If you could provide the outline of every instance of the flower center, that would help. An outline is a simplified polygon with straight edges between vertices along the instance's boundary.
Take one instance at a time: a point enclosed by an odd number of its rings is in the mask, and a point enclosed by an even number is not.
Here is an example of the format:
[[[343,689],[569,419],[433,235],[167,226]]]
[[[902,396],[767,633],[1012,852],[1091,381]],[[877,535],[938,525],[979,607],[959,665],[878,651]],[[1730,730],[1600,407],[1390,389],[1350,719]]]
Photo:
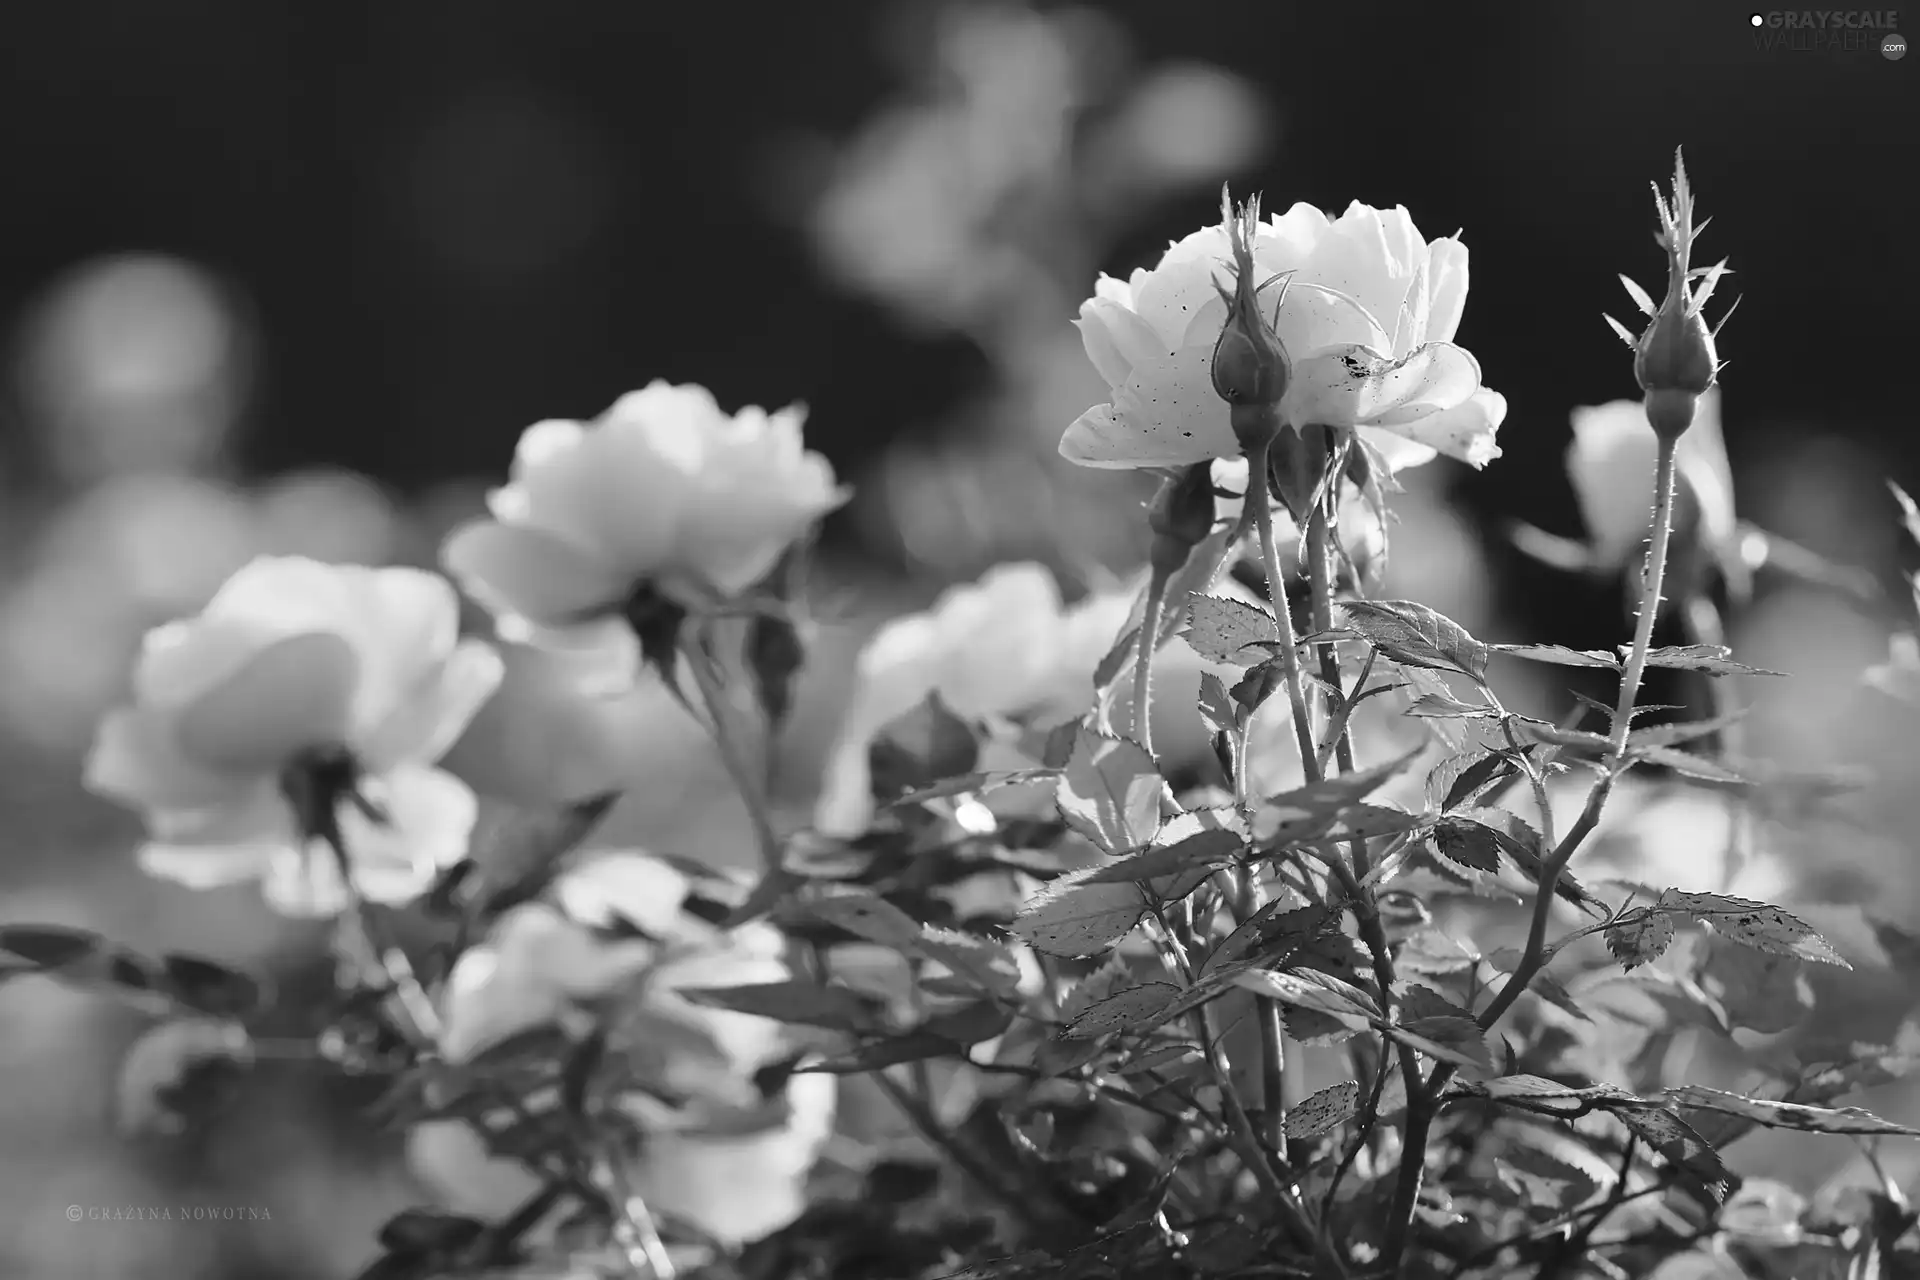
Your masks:
[[[639,640],[644,661],[663,672],[670,672],[680,629],[688,616],[685,608],[662,593],[651,582],[643,582],[636,585],[620,609],[620,616],[631,628]]]
[[[362,770],[350,750],[340,743],[305,749],[290,761],[279,777],[280,789],[294,812],[297,827],[304,838],[337,841],[339,805],[349,801],[372,819],[382,823],[386,816],[357,790]]]

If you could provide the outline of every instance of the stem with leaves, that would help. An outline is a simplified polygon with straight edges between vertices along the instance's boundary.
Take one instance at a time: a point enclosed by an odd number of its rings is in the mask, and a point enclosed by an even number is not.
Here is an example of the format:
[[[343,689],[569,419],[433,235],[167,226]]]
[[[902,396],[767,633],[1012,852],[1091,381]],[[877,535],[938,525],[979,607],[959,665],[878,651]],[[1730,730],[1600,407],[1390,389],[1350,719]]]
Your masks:
[[[1596,826],[1616,779],[1623,772],[1635,706],[1647,664],[1662,593],[1670,541],[1675,484],[1675,439],[1660,437],[1655,486],[1653,524],[1633,642],[1623,674],[1615,709],[1607,768],[1591,790],[1576,823],[1542,863],[1526,945],[1513,973],[1478,1019],[1482,1029],[1490,1029],[1518,999],[1551,956],[1546,942],[1555,890],[1572,856]],[[1383,1260],[1395,1275],[1403,1264],[1424,1168],[1424,1150],[1440,1097],[1455,1072],[1449,1063],[1437,1064],[1419,1095],[1410,1096],[1406,1137]]]
[[[1391,950],[1372,890],[1360,883],[1370,870],[1366,840],[1357,837],[1351,844],[1352,868],[1335,859],[1332,864],[1352,907],[1361,937],[1371,956],[1383,1011],[1390,1010],[1396,977]],[[1323,633],[1332,630],[1332,523],[1324,505],[1316,504],[1308,525],[1308,556],[1315,629]],[[1416,1054],[1404,1045],[1392,1045],[1383,1035],[1380,1047],[1379,1080],[1384,1081],[1389,1055],[1397,1057],[1409,1100],[1417,1096],[1422,1086]],[[1356,765],[1347,720],[1343,717],[1336,730],[1335,761],[1342,772],[1351,773]],[[1323,679],[1334,689],[1342,687],[1337,654],[1330,643],[1318,647]],[[1376,1085],[1374,1096],[1376,1108],[1380,1088]],[[1356,696],[1363,690],[1357,685],[1350,696]]]
[[[1150,714],[1151,668],[1155,655],[1170,574],[1158,565],[1154,565],[1149,582],[1137,641],[1132,693],[1132,715],[1134,739],[1149,755],[1153,754]]]
[[[437,1052],[441,1031],[439,1015],[401,947],[384,943],[370,906],[359,890],[336,813],[313,814],[315,833],[327,846],[350,904],[347,916],[340,921],[340,930],[348,946],[357,951],[359,964],[367,973],[383,975],[396,1007],[398,1028],[416,1051]]]
[[[684,646],[682,653],[705,707],[704,717],[695,712],[675,685],[671,685],[678,700],[706,726],[731,780],[746,809],[766,874],[772,875],[780,871],[784,851],[769,817],[765,787],[758,782],[742,745],[733,714],[734,706],[713,667],[713,659],[705,643]]]

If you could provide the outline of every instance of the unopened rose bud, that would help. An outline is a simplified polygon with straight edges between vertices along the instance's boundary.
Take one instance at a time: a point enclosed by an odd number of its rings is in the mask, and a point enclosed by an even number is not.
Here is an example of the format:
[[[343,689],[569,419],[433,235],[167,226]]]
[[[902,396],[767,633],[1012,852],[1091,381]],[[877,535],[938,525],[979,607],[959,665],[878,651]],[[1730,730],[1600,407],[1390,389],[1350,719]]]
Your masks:
[[[1260,282],[1252,248],[1259,228],[1259,203],[1257,195],[1244,203],[1238,211],[1223,206],[1224,221],[1234,256],[1235,284],[1231,294],[1222,286],[1221,294],[1228,304],[1229,316],[1214,347],[1210,376],[1217,395],[1229,404],[1233,430],[1244,451],[1268,444],[1281,427],[1277,408],[1290,383],[1289,356],[1259,306]]]
[[[1202,462],[1165,481],[1149,508],[1149,526],[1153,533],[1150,562],[1154,570],[1171,574],[1185,564],[1193,549],[1211,535],[1216,519],[1216,505],[1211,462]]]
[[[1644,290],[1622,276],[1636,304],[1651,320],[1638,339],[1608,316],[1615,330],[1634,350],[1635,377],[1643,391],[1648,421],[1659,437],[1677,440],[1693,423],[1701,396],[1715,384],[1719,366],[1715,344],[1716,329],[1708,327],[1702,311],[1719,279],[1727,273],[1725,262],[1695,272],[1689,265],[1694,237],[1706,224],[1694,224],[1692,195],[1680,155],[1677,151],[1671,202],[1655,187],[1656,204],[1661,226],[1656,238],[1667,252],[1669,269],[1667,294],[1657,308]],[[1703,280],[1697,289],[1690,283],[1696,278]]]

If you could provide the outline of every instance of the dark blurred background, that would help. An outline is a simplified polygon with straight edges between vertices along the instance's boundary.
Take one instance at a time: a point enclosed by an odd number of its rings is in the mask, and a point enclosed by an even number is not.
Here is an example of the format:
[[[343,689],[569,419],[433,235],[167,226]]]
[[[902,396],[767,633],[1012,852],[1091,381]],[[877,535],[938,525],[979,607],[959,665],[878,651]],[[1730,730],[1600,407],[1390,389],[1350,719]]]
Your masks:
[[[430,564],[439,538],[503,474],[519,431],[542,417],[588,417],[652,378],[709,385],[725,405],[807,403],[808,435],[861,494],[829,527],[825,563],[870,614],[1011,557],[1048,560],[1074,590],[1138,557],[1137,481],[1058,464],[1058,433],[1104,391],[1068,324],[1100,269],[1122,276],[1216,215],[1222,182],[1269,205],[1405,204],[1429,238],[1461,230],[1473,254],[1473,287],[1460,337],[1510,404],[1500,461],[1480,475],[1442,461],[1410,478],[1396,584],[1494,637],[1599,646],[1622,638],[1620,589],[1535,566],[1506,545],[1506,520],[1579,534],[1563,465],[1570,409],[1632,395],[1630,359],[1599,319],[1631,312],[1615,273],[1659,286],[1650,190],[1682,143],[1710,228],[1701,252],[1732,259],[1724,416],[1743,515],[1894,582],[1902,550],[1882,479],[1920,480],[1906,362],[1915,338],[1917,64],[1865,49],[1759,48],[1744,5],[1650,1],[1520,6],[1149,2],[1084,5],[837,1],[729,6],[610,0],[429,3],[67,0],[9,7],[0,55],[0,315],[8,329],[0,419],[0,708],[10,835],[6,919],[61,919],[293,967],[314,943],[246,902],[150,885],[126,871],[131,824],[77,792],[77,761],[145,626],[197,608],[229,570],[260,550]],[[409,1193],[379,1161],[291,1118],[293,1092],[255,1106],[246,1139],[195,1156],[126,1156],[105,1120],[125,1017],[38,983],[6,988],[0,1130],[18,1154],[0,1169],[0,1261],[10,1276],[338,1275],[365,1257],[370,1226]],[[1781,754],[1911,756],[1910,730],[1863,731],[1851,684],[1900,616],[1774,585],[1736,630],[1748,658],[1797,676],[1759,715]],[[134,1203],[190,1185],[206,1203],[271,1203],[275,1222],[236,1232],[66,1227],[65,1203]],[[1884,869],[1900,900],[1913,898],[1899,849]],[[799,734],[816,751],[831,708]]]

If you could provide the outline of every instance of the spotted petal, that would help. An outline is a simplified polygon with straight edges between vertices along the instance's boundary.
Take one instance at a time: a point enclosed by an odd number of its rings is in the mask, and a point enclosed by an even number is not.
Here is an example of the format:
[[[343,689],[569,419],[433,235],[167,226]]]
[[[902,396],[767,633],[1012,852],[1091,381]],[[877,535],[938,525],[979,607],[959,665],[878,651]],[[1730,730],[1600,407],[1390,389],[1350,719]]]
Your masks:
[[[1505,398],[1498,392],[1482,388],[1457,407],[1437,411],[1421,418],[1380,428],[1479,469],[1501,455],[1495,438],[1507,410]]]
[[[1373,348],[1350,346],[1325,349],[1297,362],[1284,409],[1290,422],[1301,424],[1397,426],[1464,403],[1479,386],[1479,365],[1468,352],[1451,344],[1431,343],[1395,360]]]

